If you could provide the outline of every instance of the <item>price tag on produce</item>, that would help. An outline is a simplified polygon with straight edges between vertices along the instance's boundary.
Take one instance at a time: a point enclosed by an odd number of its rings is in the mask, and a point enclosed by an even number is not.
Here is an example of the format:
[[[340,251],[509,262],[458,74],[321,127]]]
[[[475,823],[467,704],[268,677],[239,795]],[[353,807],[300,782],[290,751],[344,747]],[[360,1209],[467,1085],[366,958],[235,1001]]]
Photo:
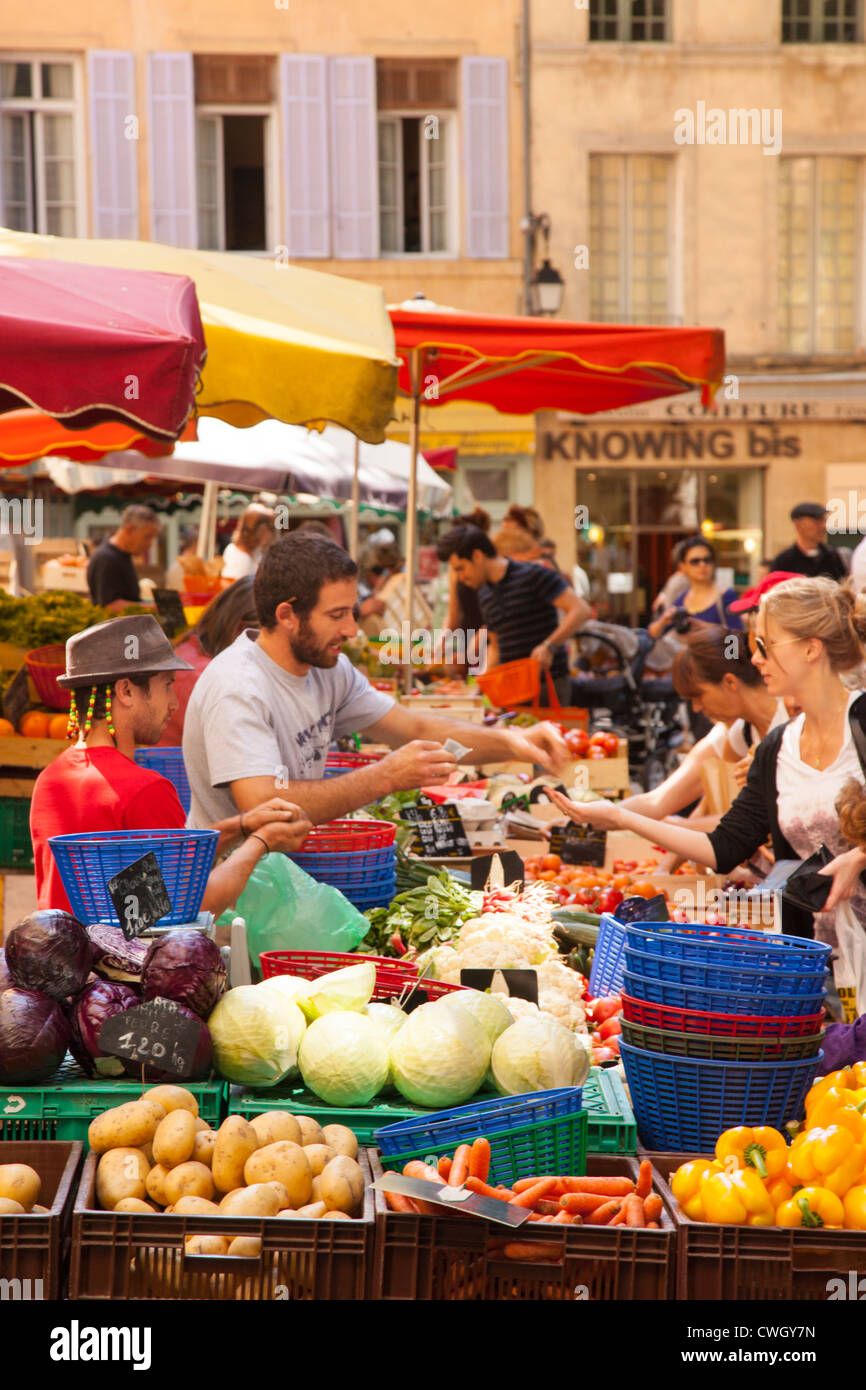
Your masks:
[[[106,887],[117,913],[124,936],[129,939],[139,936],[153,926],[171,911],[171,902],[155,854],[150,851],[107,881]]]
[[[565,826],[552,826],[550,833],[550,854],[558,854],[563,864],[575,865],[582,864],[599,867],[603,867],[605,862],[607,841],[607,832],[576,824],[572,822]]]
[[[525,881],[524,861],[516,851],[501,850],[494,854],[474,857],[470,869],[471,886],[473,890],[482,890],[487,886],[495,860],[499,861],[502,871],[501,887]]]
[[[483,992],[503,993],[502,984],[510,997],[524,999],[538,1006],[538,975],[535,969],[504,968],[500,969],[484,968],[461,968],[461,985]]]
[[[458,808],[453,804],[405,807],[402,814],[403,819],[412,823],[415,833],[411,851],[420,856],[430,858],[471,858],[471,849]]]
[[[160,997],[115,1015],[105,1021],[99,1033],[99,1046],[102,1051],[144,1065],[150,1063],[178,1078],[189,1077],[201,1035],[201,1024],[180,1011],[180,1006],[174,1001]]]

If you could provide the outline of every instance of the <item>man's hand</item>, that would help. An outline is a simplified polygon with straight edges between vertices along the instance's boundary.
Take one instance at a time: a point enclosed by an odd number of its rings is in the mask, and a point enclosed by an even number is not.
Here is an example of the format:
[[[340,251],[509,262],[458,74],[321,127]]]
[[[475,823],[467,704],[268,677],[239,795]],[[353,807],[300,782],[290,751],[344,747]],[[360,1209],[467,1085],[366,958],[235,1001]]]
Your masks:
[[[855,848],[839,855],[818,872],[822,875],[832,877],[832,888],[822,911],[827,912],[832,910],[842,902],[852,898],[860,884],[860,875],[866,865],[866,855],[860,848]]]
[[[551,669],[552,663],[552,652],[545,642],[541,642],[529,655],[538,662],[542,670],[547,670]]]
[[[415,790],[421,786],[442,784],[458,768],[457,759],[438,742],[416,739],[385,757],[379,766],[387,780],[386,791]]]
[[[286,853],[294,853],[298,851],[313,828],[312,824],[302,811],[290,822],[278,820],[271,820],[256,830],[255,834],[265,841],[270,851],[280,851]],[[249,818],[245,814],[245,825]]]
[[[579,824],[588,824],[599,829],[610,830],[621,828],[621,815],[619,807],[614,803],[604,800],[586,803],[575,803],[554,788],[549,788],[548,793],[557,806],[568,815],[571,820]]]
[[[542,722],[528,729],[509,729],[506,735],[513,752],[515,760],[538,763],[551,772],[556,773],[569,761],[569,756],[567,746],[563,738],[550,722]]]
[[[288,823],[306,819],[306,812],[298,805],[276,795],[267,801],[243,813],[243,822],[242,829],[245,834],[250,834],[268,823],[279,822]]]

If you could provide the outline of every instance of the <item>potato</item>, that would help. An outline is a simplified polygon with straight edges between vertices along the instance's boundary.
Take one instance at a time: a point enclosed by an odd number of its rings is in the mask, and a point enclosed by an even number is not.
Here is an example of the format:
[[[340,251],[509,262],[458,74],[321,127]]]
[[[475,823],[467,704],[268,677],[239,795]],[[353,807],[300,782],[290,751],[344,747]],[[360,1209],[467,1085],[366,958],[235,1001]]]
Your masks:
[[[198,1196],[184,1195],[170,1208],[175,1214],[204,1215],[214,1215],[219,1214],[219,1207],[215,1202]]]
[[[311,1195],[311,1199],[314,1203],[322,1200],[320,1176],[313,1177]]]
[[[363,1173],[356,1161],[342,1155],[332,1159],[326,1166],[319,1178],[321,1195],[329,1210],[334,1210],[352,1214],[359,1208],[363,1200],[365,1188],[365,1181]]]
[[[192,1157],[194,1161],[205,1165],[211,1168],[217,1137],[213,1131],[207,1130],[196,1132]]]
[[[285,1141],[280,1142],[259,1149],[247,1159],[243,1172],[244,1180],[248,1185],[275,1181],[283,1184],[287,1191],[290,1206],[297,1207],[310,1201],[312,1186],[312,1176],[305,1150]]]
[[[341,1210],[330,1210],[323,1213],[321,1219],[324,1220],[331,1219],[350,1220],[353,1218]]]
[[[114,1212],[125,1212],[148,1213],[152,1214],[157,1212],[157,1207],[154,1205],[137,1197],[123,1197],[114,1207]]]
[[[97,1199],[104,1210],[112,1210],[123,1197],[135,1197],[144,1200],[147,1194],[146,1181],[150,1171],[143,1155],[137,1147],[114,1148],[102,1154],[97,1167],[96,1180]]]
[[[227,1253],[232,1256],[237,1256],[247,1258],[258,1258],[262,1251],[262,1239],[257,1237],[239,1236],[231,1240]]]
[[[319,1176],[325,1166],[336,1154],[327,1146],[323,1144],[312,1144],[304,1147],[302,1151],[309,1164],[311,1173],[313,1177]]]
[[[239,1115],[232,1115],[225,1120],[218,1131],[212,1161],[213,1182],[218,1191],[227,1194],[244,1184],[244,1165],[259,1146],[258,1136],[250,1124]]]
[[[253,1118],[250,1122],[258,1137],[260,1146],[265,1146],[282,1141],[289,1141],[302,1145],[301,1129],[297,1117],[287,1112],[278,1110],[261,1114]]]
[[[0,1198],[0,1215],[12,1215],[27,1214],[21,1203],[10,1198]]]
[[[219,1256],[227,1254],[229,1242],[225,1237],[212,1235],[191,1235],[186,1238],[185,1245],[186,1255],[204,1255]]]
[[[199,1116],[195,1116],[195,1127],[196,1133],[201,1132],[211,1132],[211,1126],[204,1119]]]
[[[184,1196],[194,1196],[210,1200],[214,1195],[214,1187],[211,1171],[206,1165],[194,1162],[185,1162],[171,1169],[166,1176],[163,1185],[169,1204],[175,1204]]]
[[[153,1146],[152,1141],[144,1145],[138,1146],[149,1166],[153,1166],[154,1162],[155,1162],[153,1154]]]
[[[324,1133],[317,1121],[307,1116],[295,1116],[301,1131],[301,1141],[302,1146],[325,1143]]]
[[[343,1155],[356,1160],[359,1147],[357,1138],[353,1131],[347,1127],[339,1124],[330,1124],[323,1127],[324,1141],[335,1155]]]
[[[179,1109],[184,1109],[196,1117],[199,1113],[198,1100],[188,1089],[172,1084],[162,1084],[148,1089],[144,1094],[143,1099],[153,1101],[161,1105],[167,1114]]]
[[[276,1215],[279,1209],[279,1197],[274,1187],[266,1183],[259,1183],[243,1188],[238,1188],[225,1195],[219,1204],[220,1212],[227,1215],[271,1217]]]
[[[159,1122],[162,1120],[168,1112],[162,1105],[155,1101],[146,1099],[143,1095],[137,1103],[142,1104],[149,1108]]]
[[[168,1114],[160,1123],[153,1138],[153,1151],[156,1162],[170,1168],[176,1165],[185,1163],[191,1158],[195,1144],[195,1121],[189,1110],[178,1109]]]
[[[165,1166],[157,1164],[151,1169],[146,1178],[146,1186],[147,1196],[160,1206],[166,1206],[170,1203],[165,1191],[165,1180],[169,1171]]]
[[[31,1210],[31,1214],[47,1215],[51,1213],[49,1208],[39,1204],[34,1204]]]
[[[142,1101],[125,1103],[107,1110],[93,1120],[88,1128],[88,1144],[94,1152],[101,1154],[113,1149],[137,1148],[152,1141],[158,1126],[164,1116],[158,1113],[161,1108],[151,1103]]]
[[[18,1202],[28,1213],[39,1197],[41,1189],[41,1178],[33,1168],[25,1164],[0,1164],[0,1196]]]
[[[326,1207],[324,1202],[319,1201],[304,1206],[300,1208],[293,1214],[302,1217],[317,1219],[324,1215]]]

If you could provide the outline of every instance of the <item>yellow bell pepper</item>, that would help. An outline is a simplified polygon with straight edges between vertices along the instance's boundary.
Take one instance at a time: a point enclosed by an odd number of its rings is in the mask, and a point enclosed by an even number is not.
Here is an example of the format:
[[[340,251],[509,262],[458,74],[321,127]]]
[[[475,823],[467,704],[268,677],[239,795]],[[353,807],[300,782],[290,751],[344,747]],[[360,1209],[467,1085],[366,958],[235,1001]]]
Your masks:
[[[747,1168],[730,1173],[725,1172],[706,1176],[701,1185],[700,1192],[707,1221],[717,1224],[768,1226],[774,1224],[775,1216],[774,1207],[761,1178],[753,1168]]]
[[[790,1160],[791,1168],[799,1181],[806,1185],[817,1185],[830,1191],[841,1197],[862,1178],[866,1164],[866,1150],[842,1124],[832,1124],[825,1128],[811,1128],[798,1137],[792,1145]]]
[[[843,1204],[846,1229],[866,1230],[866,1185],[859,1185],[850,1188],[844,1197]]]
[[[866,1088],[866,1062],[861,1061],[854,1064],[850,1069],[854,1084],[858,1088]]]
[[[805,1105],[806,1116],[809,1117],[815,1106],[830,1089],[839,1090],[847,1090],[851,1085],[851,1068],[845,1068],[827,1074],[813,1084],[806,1096]]]
[[[722,1165],[711,1159],[696,1159],[681,1165],[672,1176],[670,1182],[671,1190],[685,1214],[691,1219],[697,1221],[706,1221],[700,1191],[704,1178],[714,1173],[724,1172]]]
[[[821,1187],[804,1187],[777,1209],[775,1216],[775,1224],[784,1227],[793,1227],[816,1228],[823,1227],[841,1229],[844,1221],[845,1215],[842,1202],[837,1195]]]
[[[736,1160],[736,1168],[754,1168],[762,1179],[777,1177],[784,1169],[788,1159],[788,1146],[784,1137],[777,1129],[768,1126],[755,1128],[740,1126],[725,1131],[718,1139],[715,1151],[717,1160],[724,1166],[726,1171],[731,1171],[731,1159]]]
[[[866,1108],[866,1091],[848,1090],[835,1086],[826,1090],[818,1100],[807,1112],[807,1129],[824,1127],[835,1124],[843,1124],[859,1142],[866,1137],[866,1119],[863,1112]]]
[[[775,1209],[793,1196],[795,1191],[801,1185],[796,1180],[792,1183],[788,1175],[787,1167],[784,1173],[766,1182],[766,1188]]]

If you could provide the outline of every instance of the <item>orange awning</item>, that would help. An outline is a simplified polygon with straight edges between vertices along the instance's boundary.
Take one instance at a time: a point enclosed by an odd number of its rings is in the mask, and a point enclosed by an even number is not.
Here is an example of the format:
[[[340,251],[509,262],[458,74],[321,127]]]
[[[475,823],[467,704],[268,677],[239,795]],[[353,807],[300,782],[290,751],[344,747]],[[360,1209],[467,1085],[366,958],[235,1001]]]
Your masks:
[[[148,437],[133,425],[114,421],[99,423],[86,429],[69,430],[59,421],[36,410],[23,409],[0,415],[0,466],[24,466],[48,455],[54,455],[85,463],[97,461],[106,454],[122,450],[134,450],[150,458],[168,456],[174,451],[170,441],[159,441]],[[195,419],[189,419],[179,438],[189,442],[197,438]]]

